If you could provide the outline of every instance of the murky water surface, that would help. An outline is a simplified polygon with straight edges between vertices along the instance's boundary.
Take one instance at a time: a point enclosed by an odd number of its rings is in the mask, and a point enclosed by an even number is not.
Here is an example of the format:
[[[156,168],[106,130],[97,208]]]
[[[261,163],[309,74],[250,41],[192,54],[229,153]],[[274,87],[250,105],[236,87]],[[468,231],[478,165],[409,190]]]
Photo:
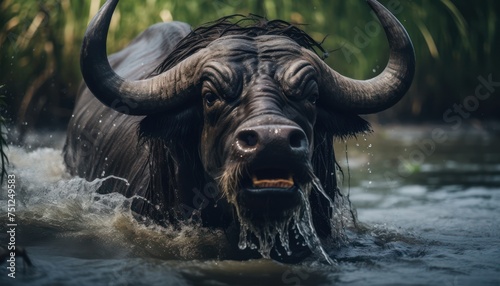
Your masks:
[[[16,175],[16,244],[26,247],[36,267],[24,268],[22,262],[17,264],[15,279],[9,278],[5,263],[0,267],[0,285],[259,285],[500,285],[500,147],[500,131],[489,128],[472,127],[454,131],[447,126],[425,127],[376,127],[376,133],[336,144],[337,158],[344,171],[342,190],[349,193],[361,223],[358,228],[348,230],[348,245],[339,249],[327,246],[335,242],[324,242],[325,249],[335,262],[334,266],[312,260],[296,265],[285,265],[265,259],[246,261],[218,260],[224,251],[224,233],[186,226],[180,231],[138,224],[128,210],[130,201],[119,195],[97,195],[95,191],[102,181],[88,182],[65,174],[61,153],[62,134],[46,134],[29,137],[24,147],[11,146],[9,152],[12,166],[8,173]],[[7,242],[7,195],[2,191],[0,206],[0,239]]]

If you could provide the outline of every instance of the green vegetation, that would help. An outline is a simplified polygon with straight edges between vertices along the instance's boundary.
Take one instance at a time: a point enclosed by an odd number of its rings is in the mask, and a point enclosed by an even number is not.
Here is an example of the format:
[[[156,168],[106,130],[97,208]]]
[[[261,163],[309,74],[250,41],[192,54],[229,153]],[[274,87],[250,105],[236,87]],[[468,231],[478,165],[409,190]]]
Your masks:
[[[105,1],[101,0],[73,1],[67,0],[2,0],[0,4],[0,24],[3,28],[0,32],[0,84],[4,84],[9,108],[7,116],[22,126],[64,125],[71,114],[72,104],[81,78],[79,70],[79,50],[84,31],[90,18]],[[390,8],[407,28],[415,46],[418,66],[415,80],[409,95],[393,109],[381,115],[384,120],[442,120],[443,112],[468,96],[474,94],[478,76],[492,74],[494,80],[500,80],[498,65],[500,57],[497,52],[500,40],[496,11],[500,11],[500,2],[495,0],[472,1],[464,0],[380,0],[383,4]],[[307,1],[267,0],[215,0],[151,0],[139,1],[121,0],[113,18],[108,39],[108,52],[114,52],[123,47],[135,36],[151,24],[161,21],[177,20],[187,22],[194,26],[231,14],[261,14],[272,20],[277,18],[296,23],[306,23],[302,27],[318,41],[322,41],[325,36],[324,47],[332,51],[326,62],[344,75],[359,78],[368,78],[379,72],[387,61],[387,43],[365,0]],[[500,105],[499,97],[492,97],[472,116],[499,117],[495,107]]]

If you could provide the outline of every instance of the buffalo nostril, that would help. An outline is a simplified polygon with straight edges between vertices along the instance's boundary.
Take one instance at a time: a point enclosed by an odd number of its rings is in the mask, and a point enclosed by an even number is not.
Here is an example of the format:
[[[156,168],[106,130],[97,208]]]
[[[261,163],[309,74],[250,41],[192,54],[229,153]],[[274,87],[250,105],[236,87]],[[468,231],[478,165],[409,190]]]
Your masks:
[[[300,148],[305,146],[306,144],[306,138],[304,133],[298,130],[293,130],[289,136],[289,142],[291,147],[294,148]]]
[[[238,135],[238,140],[240,144],[241,147],[245,148],[254,147],[257,145],[258,141],[258,135],[256,131],[252,130],[243,130],[245,131],[241,131]]]

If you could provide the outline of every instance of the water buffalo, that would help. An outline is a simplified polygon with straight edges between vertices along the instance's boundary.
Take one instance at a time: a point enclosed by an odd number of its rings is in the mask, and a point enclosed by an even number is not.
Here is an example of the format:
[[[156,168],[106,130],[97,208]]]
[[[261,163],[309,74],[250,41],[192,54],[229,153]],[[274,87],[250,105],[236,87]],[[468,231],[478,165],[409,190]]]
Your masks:
[[[118,192],[136,198],[132,206],[134,212],[159,224],[174,225],[194,220],[205,226],[227,230],[228,239],[248,252],[268,257],[284,251],[293,257],[305,257],[314,246],[314,239],[306,232],[316,232],[319,237],[326,238],[332,235],[332,202],[338,195],[333,140],[368,130],[370,125],[358,115],[380,112],[392,106],[400,100],[409,88],[414,74],[415,60],[411,41],[404,28],[394,16],[375,0],[366,0],[382,24],[389,42],[390,54],[387,66],[378,76],[368,80],[355,80],[341,75],[326,65],[317,52],[325,52],[321,46],[300,29],[280,20],[269,21],[256,16],[224,18],[193,30],[186,23],[176,22],[156,24],[144,31],[125,48],[107,58],[106,41],[109,24],[118,0],[108,0],[88,26],[81,52],[81,68],[84,79],[69,126],[64,151],[64,159],[71,173],[90,180],[111,175],[127,179],[128,185],[120,180],[107,180],[100,192]]]

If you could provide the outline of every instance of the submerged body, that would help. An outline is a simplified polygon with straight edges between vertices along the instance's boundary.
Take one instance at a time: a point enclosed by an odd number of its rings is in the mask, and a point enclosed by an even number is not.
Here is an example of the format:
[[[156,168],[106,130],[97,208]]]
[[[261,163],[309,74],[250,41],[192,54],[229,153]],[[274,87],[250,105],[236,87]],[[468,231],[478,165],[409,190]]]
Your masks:
[[[175,224],[196,219],[204,226],[225,229],[231,242],[243,249],[256,244],[261,255],[269,258],[272,249],[287,253],[291,260],[304,258],[309,252],[308,246],[318,244],[316,233],[323,238],[332,234],[333,201],[337,193],[335,161],[333,153],[333,136],[342,137],[368,130],[369,126],[358,114],[374,113],[392,106],[404,95],[412,80],[414,69],[414,58],[412,45],[403,27],[388,11],[375,1],[369,1],[386,30],[391,50],[389,64],[382,74],[371,80],[359,81],[344,77],[329,68],[313,50],[321,47],[302,31],[286,23],[252,18],[253,26],[239,26],[224,19],[214,24],[191,32],[187,24],[175,22],[154,25],[139,36],[126,48],[107,59],[105,48],[107,28],[117,1],[108,1],[88,27],[82,50],[82,71],[86,85],[82,86],[70,125],[64,151],[66,163],[72,173],[90,180],[111,175],[127,179],[128,184],[118,180],[107,180],[100,192],[119,192],[128,197],[137,197],[132,207],[134,211],[161,224]],[[292,243],[288,243],[288,233],[295,224],[300,235],[292,235]],[[278,235],[282,244],[274,244]]]

